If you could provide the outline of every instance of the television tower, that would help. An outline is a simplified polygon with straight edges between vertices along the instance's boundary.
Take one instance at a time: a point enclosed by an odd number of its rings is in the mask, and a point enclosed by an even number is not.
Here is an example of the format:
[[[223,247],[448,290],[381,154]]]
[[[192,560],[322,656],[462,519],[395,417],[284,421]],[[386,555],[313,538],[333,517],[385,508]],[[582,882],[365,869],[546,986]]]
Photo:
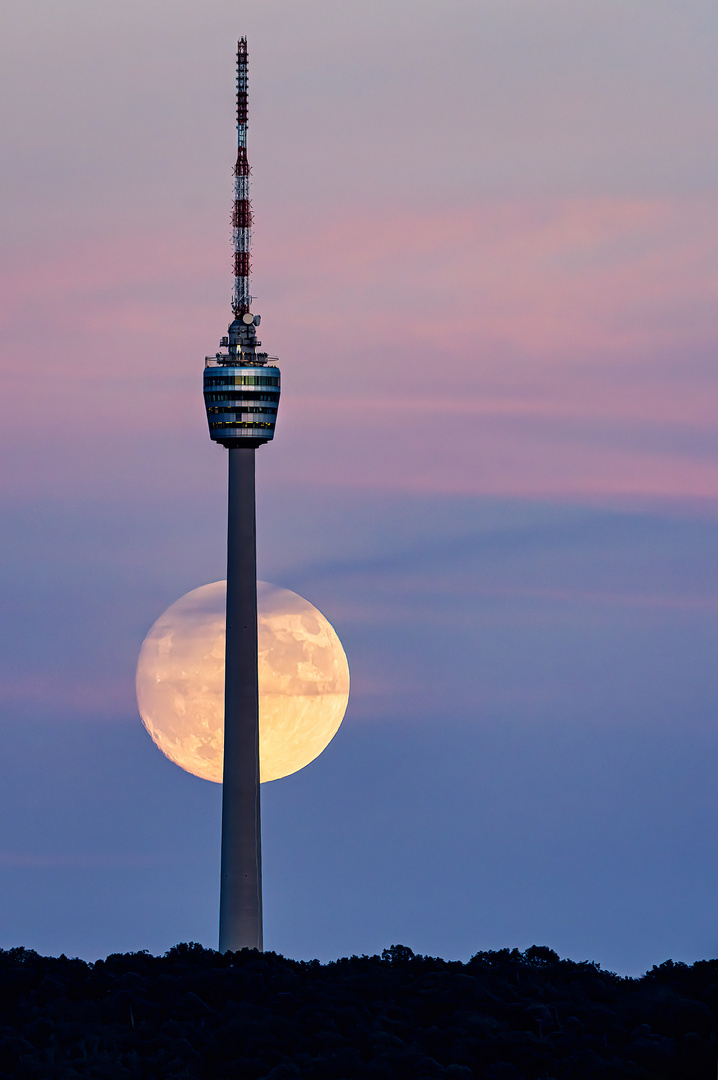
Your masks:
[[[248,43],[243,36],[237,47],[237,119],[238,149],[235,169],[235,195],[232,216],[234,259],[233,319],[216,355],[205,358],[204,397],[211,439],[228,449],[228,523],[224,735],[219,950],[262,949],[261,839],[260,808],[255,488],[255,449],[273,438],[280,393],[280,373],[256,338],[261,316],[252,314],[249,288],[252,211],[249,196],[249,167],[247,155],[248,99]]]

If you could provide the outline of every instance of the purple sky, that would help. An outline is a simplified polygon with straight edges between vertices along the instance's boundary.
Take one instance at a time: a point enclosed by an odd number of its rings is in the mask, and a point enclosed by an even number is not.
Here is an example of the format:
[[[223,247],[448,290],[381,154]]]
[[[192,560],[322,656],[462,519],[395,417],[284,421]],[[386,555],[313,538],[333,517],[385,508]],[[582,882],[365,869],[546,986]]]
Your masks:
[[[354,688],[346,723],[325,755],[296,777],[265,787],[267,945],[299,957],[376,951],[395,941],[448,956],[535,942],[624,971],[715,954],[717,702],[718,303],[718,10],[712,0],[431,0],[265,0],[261,3],[29,1],[6,10],[0,49],[0,115],[3,133],[0,279],[2,522],[0,573],[0,772],[0,943],[93,957],[114,950],[216,941],[218,790],[166,763],[141,729],[132,694],[138,644],[160,611],[186,591],[223,575],[225,459],[207,438],[200,391],[202,360],[226,330],[231,286],[229,234],[235,38],[249,35],[256,303],[265,346],[282,359],[283,395],[276,442],[259,453],[260,576],[302,593],[333,621],[349,653]]]

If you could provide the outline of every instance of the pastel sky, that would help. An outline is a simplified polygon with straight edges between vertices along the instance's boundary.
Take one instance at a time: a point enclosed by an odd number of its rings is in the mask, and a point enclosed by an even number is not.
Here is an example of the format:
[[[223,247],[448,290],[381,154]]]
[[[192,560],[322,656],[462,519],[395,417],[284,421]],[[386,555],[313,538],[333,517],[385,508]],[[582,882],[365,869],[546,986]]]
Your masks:
[[[276,441],[259,455],[260,574],[316,603],[337,628],[349,653],[354,690],[346,723],[327,753],[301,775],[265,789],[268,946],[300,957],[377,950],[399,940],[418,951],[466,956],[480,948],[539,944],[623,970],[716,954],[716,672],[718,449],[718,9],[712,0],[270,0],[259,4],[213,0],[10,0],[0,36],[0,363],[0,494],[4,503],[0,567],[0,700],[6,782],[0,797],[0,943],[89,956],[192,939],[215,944],[218,792],[164,762],[141,730],[131,693],[138,645],[154,619],[185,591],[223,576],[225,460],[207,438],[200,391],[201,367],[228,323],[235,38],[247,33],[250,51],[250,158],[253,167],[254,285],[265,347],[282,359],[283,395]]]

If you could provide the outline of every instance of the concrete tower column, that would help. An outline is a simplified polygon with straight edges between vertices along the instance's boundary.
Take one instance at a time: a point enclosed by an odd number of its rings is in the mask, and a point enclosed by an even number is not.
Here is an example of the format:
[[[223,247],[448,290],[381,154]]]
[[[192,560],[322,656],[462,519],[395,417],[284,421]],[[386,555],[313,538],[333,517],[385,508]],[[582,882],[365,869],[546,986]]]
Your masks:
[[[262,907],[259,742],[255,484],[255,448],[240,447],[228,449],[229,474],[224,750],[224,774],[222,796],[221,876],[219,952],[249,948],[262,949]]]

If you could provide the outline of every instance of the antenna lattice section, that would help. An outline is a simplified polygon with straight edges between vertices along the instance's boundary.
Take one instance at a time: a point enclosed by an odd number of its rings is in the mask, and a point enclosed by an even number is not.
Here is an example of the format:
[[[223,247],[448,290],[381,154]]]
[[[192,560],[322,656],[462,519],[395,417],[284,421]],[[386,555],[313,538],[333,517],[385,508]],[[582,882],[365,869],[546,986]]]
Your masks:
[[[237,50],[237,123],[238,153],[234,170],[235,182],[234,202],[231,220],[233,231],[234,267],[234,287],[232,310],[236,318],[250,311],[251,301],[249,277],[251,270],[251,236],[252,214],[249,192],[250,171],[247,154],[248,100],[248,59],[247,38],[239,39]]]

